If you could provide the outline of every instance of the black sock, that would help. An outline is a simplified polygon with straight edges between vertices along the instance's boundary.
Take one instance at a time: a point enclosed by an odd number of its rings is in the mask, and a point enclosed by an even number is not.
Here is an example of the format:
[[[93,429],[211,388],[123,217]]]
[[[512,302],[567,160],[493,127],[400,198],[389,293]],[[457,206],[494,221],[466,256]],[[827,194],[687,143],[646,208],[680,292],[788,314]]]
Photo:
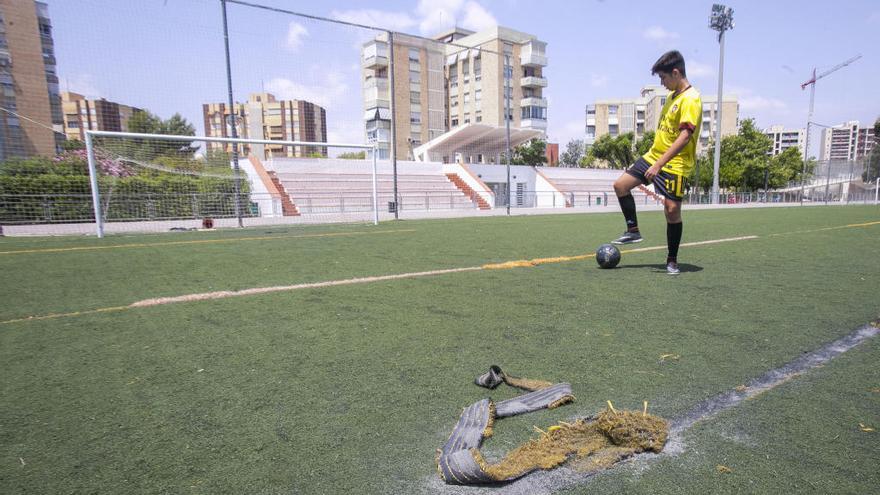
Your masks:
[[[635,201],[631,193],[626,195],[627,196],[618,197],[619,203],[622,211],[625,218],[628,232],[639,232],[637,221]]]
[[[672,261],[677,263],[677,256],[683,229],[683,223],[679,222],[680,223],[667,223],[667,232],[668,254],[667,262]]]

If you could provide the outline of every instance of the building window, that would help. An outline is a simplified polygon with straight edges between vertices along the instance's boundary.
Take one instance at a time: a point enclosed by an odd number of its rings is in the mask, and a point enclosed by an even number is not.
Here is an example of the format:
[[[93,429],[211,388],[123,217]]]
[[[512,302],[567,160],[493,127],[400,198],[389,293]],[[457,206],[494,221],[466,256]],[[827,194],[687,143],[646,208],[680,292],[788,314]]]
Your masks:
[[[469,74],[470,66],[468,58],[461,61],[462,71],[462,75],[464,76],[468,76]]]
[[[463,102],[464,104],[468,104],[470,101],[470,93],[464,93],[463,98]]]
[[[409,79],[410,83],[420,83],[420,72],[418,71],[413,71],[411,70],[409,74]]]
[[[457,96],[452,96],[450,100],[450,105],[451,107],[455,107],[458,106],[458,100]]]
[[[522,119],[533,119],[546,120],[546,107],[530,106],[525,106],[527,107],[522,107],[521,114]]]
[[[411,91],[410,94],[410,102],[412,103],[416,103],[416,104],[420,103],[420,92]]]
[[[409,48],[408,52],[409,60],[412,61],[419,61],[420,50],[416,48]]]
[[[618,106],[614,105],[610,105],[609,107],[608,105],[608,114],[611,115],[617,115],[618,111]]]
[[[476,57],[473,61],[473,69],[474,81],[480,81],[481,79],[481,59]]]
[[[421,122],[420,112],[411,112],[410,121],[411,124],[420,124]]]
[[[457,118],[451,120],[451,126],[454,127],[458,126],[459,121],[458,120]]]
[[[619,126],[616,124],[611,124],[613,125],[609,125],[609,134],[612,136],[617,136],[619,132]]]

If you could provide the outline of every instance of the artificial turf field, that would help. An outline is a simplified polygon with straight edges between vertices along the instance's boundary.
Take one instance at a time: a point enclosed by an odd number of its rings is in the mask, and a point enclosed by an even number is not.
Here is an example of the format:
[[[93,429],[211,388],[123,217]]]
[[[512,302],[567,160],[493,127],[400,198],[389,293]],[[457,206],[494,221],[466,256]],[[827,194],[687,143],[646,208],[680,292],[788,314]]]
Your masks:
[[[473,271],[132,308],[127,305],[149,298],[458,268],[589,253],[622,231],[620,213],[411,221],[366,225],[270,228],[104,238],[0,238],[0,493],[501,493],[512,488],[446,488],[436,473],[435,451],[445,442],[462,408],[482,398],[506,399],[517,393],[505,386],[490,392],[471,383],[493,363],[518,376],[572,383],[575,404],[503,420],[482,449],[491,460],[536,434],[533,428],[596,413],[611,399],[617,408],[640,409],[646,399],[652,412],[669,419],[880,317],[880,208],[870,206],[685,211],[684,243],[757,235],[750,239],[681,248],[682,275],[672,278],[663,272],[665,225],[661,212],[640,213],[644,247],[659,246],[658,251],[624,252],[620,268],[600,271],[592,259],[553,262],[529,267]],[[872,338],[824,365],[695,425],[683,434],[681,453],[621,464],[579,484],[560,487],[559,493],[870,493],[880,487],[880,432],[880,416],[880,339]]]

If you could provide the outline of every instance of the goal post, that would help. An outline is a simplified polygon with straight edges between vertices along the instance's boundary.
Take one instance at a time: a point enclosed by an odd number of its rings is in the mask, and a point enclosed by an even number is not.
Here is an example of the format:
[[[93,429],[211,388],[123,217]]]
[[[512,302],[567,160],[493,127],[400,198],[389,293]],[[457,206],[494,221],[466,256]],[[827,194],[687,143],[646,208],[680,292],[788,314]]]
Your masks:
[[[360,170],[371,164],[371,194],[358,202],[349,200],[350,205],[356,203],[359,207],[350,207],[346,216],[336,215],[340,221],[364,221],[369,213],[371,222],[378,225],[379,211],[375,145],[344,143],[270,140],[97,131],[86,131],[85,141],[92,216],[97,237],[103,237],[109,223],[116,226],[115,231],[136,229],[120,227],[119,222],[140,222],[143,230],[192,229],[208,217],[213,225],[226,227],[241,226],[242,218],[250,219],[249,225],[284,223],[280,217],[300,215],[285,189],[285,181],[296,181],[295,175],[278,172],[269,164],[281,163],[287,166],[309,166],[313,169],[336,166],[338,162],[354,162]],[[237,146],[241,157],[236,168],[232,159],[232,146]],[[339,156],[355,160],[332,160]]]

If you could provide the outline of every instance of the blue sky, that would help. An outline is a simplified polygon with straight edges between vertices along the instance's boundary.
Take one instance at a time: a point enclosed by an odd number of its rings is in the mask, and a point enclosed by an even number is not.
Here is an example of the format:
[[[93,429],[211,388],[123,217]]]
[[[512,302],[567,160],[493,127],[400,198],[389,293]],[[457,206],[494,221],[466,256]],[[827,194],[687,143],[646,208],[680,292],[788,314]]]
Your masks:
[[[718,40],[707,27],[712,1],[625,1],[423,0],[367,2],[344,0],[311,1],[251,0],[260,3],[316,15],[350,20],[426,36],[453,24],[477,30],[495,23],[532,34],[548,43],[548,136],[563,145],[570,139],[584,137],[584,106],[598,99],[636,97],[641,86],[658,83],[650,74],[651,65],[662,52],[676,47],[686,56],[690,82],[705,94],[717,93]],[[220,4],[218,0],[45,0],[49,5],[62,88],[145,108],[166,118],[178,111],[194,124],[202,135],[201,103],[227,100]],[[735,28],[726,35],[724,93],[739,96],[741,118],[754,117],[762,128],[774,124],[804,128],[810,93],[799,88],[815,66],[822,70],[860,53],[864,58],[818,82],[814,121],[832,125],[855,119],[867,126],[880,116],[880,67],[877,47],[880,40],[880,2],[865,0],[826,2],[740,0],[727,2],[734,10]],[[229,4],[229,15],[234,89],[237,101],[264,88],[280,97],[308,99],[326,107],[331,141],[364,142],[358,44],[372,36],[370,32]]]

